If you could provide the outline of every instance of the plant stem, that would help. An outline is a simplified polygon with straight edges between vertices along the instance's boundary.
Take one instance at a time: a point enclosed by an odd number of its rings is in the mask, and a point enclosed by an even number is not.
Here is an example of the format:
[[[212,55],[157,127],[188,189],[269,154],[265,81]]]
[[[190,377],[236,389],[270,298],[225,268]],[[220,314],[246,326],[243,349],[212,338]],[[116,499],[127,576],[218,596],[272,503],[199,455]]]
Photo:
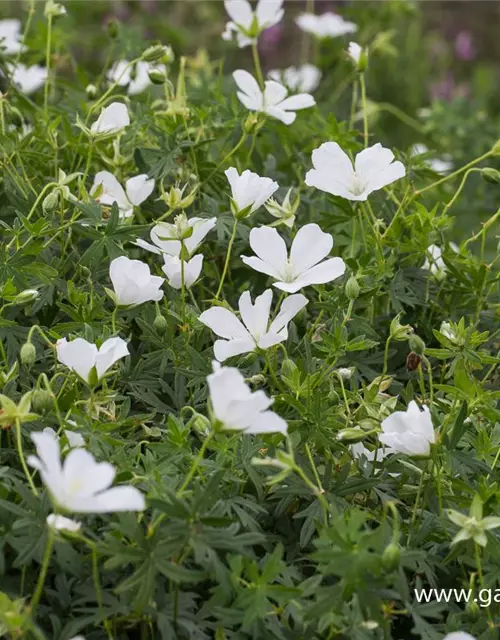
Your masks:
[[[415,196],[421,195],[423,193],[459,175],[465,171],[492,155],[494,155],[492,150],[473,160],[467,164],[448,175],[433,183],[423,188],[416,191]]]
[[[54,542],[54,531],[49,527],[47,540],[39,576],[33,597],[31,601],[32,614],[34,615],[41,597],[50,561]]]
[[[360,76],[361,98],[362,103],[363,117],[364,142],[365,149],[368,145],[368,119],[367,112],[366,95],[366,91],[365,74],[361,72]]]
[[[189,471],[183,483],[180,488],[176,494],[177,498],[181,497],[189,484],[200,464],[203,458],[208,445],[212,437],[212,433],[209,433],[206,437],[199,451],[197,456],[193,462]]]
[[[183,327],[185,327],[186,321],[186,304],[185,295],[186,291],[185,282],[185,259],[184,261],[185,247],[184,242],[185,241],[181,240],[181,249],[180,253],[181,267],[181,300],[182,310],[181,314]]]
[[[260,59],[257,46],[257,41],[253,39],[252,44],[252,53],[255,71],[257,80],[261,89],[263,90],[265,85],[261,67]]]
[[[228,246],[225,263],[223,271],[217,292],[214,300],[218,300],[221,293],[226,275],[228,270],[231,254],[233,244],[236,236],[237,228],[237,218],[235,217],[233,225],[232,235],[231,235]]]
[[[386,376],[388,365],[388,356],[389,348],[391,340],[391,336],[389,336],[386,341],[384,352],[384,357],[383,368],[382,377]]]
[[[47,29],[46,52],[46,67],[47,77],[44,88],[44,112],[46,117],[47,117],[50,82],[51,51],[52,31],[52,25],[53,17],[50,13],[47,17]]]
[[[470,243],[475,241],[482,237],[488,230],[497,220],[500,216],[500,209],[498,209],[496,213],[492,216],[484,223],[480,232],[472,236],[464,242],[464,247]]]
[[[446,214],[456,201],[460,195],[465,185],[467,179],[470,174],[474,172],[480,172],[481,169],[474,167],[467,170],[464,175],[461,181],[459,186],[451,200],[444,206],[443,214]]]
[[[32,491],[35,496],[38,496],[38,493],[28,469],[25,459],[23,451],[21,433],[21,423],[18,417],[15,421],[16,433],[16,446],[20,461],[25,474]]]
[[[351,104],[349,122],[348,127],[350,131],[353,128],[357,102],[358,98],[358,90],[357,75],[353,84]]]
[[[118,306],[115,305],[112,315],[112,329],[114,336],[116,333],[116,318],[118,310]]]

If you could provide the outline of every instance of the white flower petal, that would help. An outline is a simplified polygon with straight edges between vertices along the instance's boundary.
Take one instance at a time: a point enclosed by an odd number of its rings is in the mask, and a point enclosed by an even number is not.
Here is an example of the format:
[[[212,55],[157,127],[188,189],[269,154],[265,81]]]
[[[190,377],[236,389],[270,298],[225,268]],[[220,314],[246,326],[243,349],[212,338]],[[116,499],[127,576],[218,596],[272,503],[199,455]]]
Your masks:
[[[330,252],[333,246],[333,237],[329,234],[322,231],[318,225],[314,223],[310,223],[305,225],[299,229],[293,241],[290,252],[290,262],[292,266],[294,277],[298,277],[305,271],[325,258]]]
[[[223,307],[213,307],[199,315],[199,321],[212,330],[217,336],[227,339],[251,339],[250,334],[234,313]]]
[[[88,382],[91,369],[94,367],[96,357],[98,350],[96,346],[88,342],[82,338],[77,338],[69,342],[64,338],[56,342],[56,351],[58,361],[66,366],[77,374],[82,379],[86,382]]]
[[[111,368],[116,362],[130,353],[126,342],[121,337],[114,337],[105,341],[100,348],[95,359],[95,364],[99,380],[104,375],[107,370]]]
[[[149,179],[145,173],[126,180],[126,191],[128,199],[133,205],[138,206],[150,196],[154,189],[155,182],[154,179]]]

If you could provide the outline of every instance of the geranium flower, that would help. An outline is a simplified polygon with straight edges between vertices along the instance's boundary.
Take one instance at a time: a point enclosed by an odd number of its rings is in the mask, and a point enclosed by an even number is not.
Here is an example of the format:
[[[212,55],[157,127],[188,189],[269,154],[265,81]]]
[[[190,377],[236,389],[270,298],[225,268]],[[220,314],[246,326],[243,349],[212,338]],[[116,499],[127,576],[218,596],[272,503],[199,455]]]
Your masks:
[[[127,91],[128,95],[137,95],[141,93],[153,84],[149,75],[151,71],[158,71],[163,74],[167,74],[166,66],[162,64],[152,64],[145,61],[139,61],[132,67],[129,66],[129,61],[123,60],[116,63],[106,75],[109,81],[123,87],[128,85]]]
[[[318,87],[322,74],[320,70],[315,66],[311,64],[305,64],[299,67],[292,66],[282,71],[278,70],[273,70],[268,73],[269,78],[284,85],[293,92],[297,91],[307,93],[313,92]]]
[[[273,277],[277,282],[273,283],[275,287],[293,294],[305,286],[327,283],[341,276],[345,271],[345,263],[341,258],[337,257],[322,261],[330,252],[333,246],[333,239],[331,235],[323,232],[317,224],[312,223],[301,227],[294,238],[289,255],[285,242],[275,229],[265,226],[250,230],[250,245],[257,257],[250,257],[242,256],[243,262],[255,270]]]
[[[138,260],[132,260],[125,256],[120,256],[112,261],[110,265],[109,275],[113,285],[115,302],[117,306],[124,306],[129,307],[138,305],[148,301],[158,301],[163,298],[164,292],[160,289],[165,279],[158,276],[151,275],[150,269],[148,265]]]
[[[164,254],[164,266],[161,268],[167,277],[168,284],[175,289],[181,289],[182,285],[182,268],[184,268],[184,286],[189,289],[199,278],[203,264],[203,255],[197,255],[190,259],[184,262],[184,267],[182,267],[182,260],[178,257]]]
[[[303,13],[296,18],[296,24],[305,32],[313,34],[319,38],[336,37],[356,32],[358,28],[356,24],[345,20],[340,16],[331,12],[328,12],[318,15],[307,13]]]
[[[16,54],[25,50],[26,48],[22,43],[21,22],[16,19],[5,19],[0,21],[0,48],[2,48],[6,54]]]
[[[86,443],[83,437],[80,433],[65,429],[64,432],[64,436],[66,437],[68,444],[68,448],[84,447]],[[59,440],[61,440],[54,429],[50,427],[45,427],[42,433],[50,433]]]
[[[445,175],[453,169],[454,165],[450,154],[446,154],[440,158],[433,158],[425,157],[422,161],[433,171],[439,174]],[[418,158],[429,153],[427,146],[422,143],[418,143],[413,145],[410,151],[411,158],[412,157]]]
[[[232,167],[224,171],[232,190],[231,207],[233,213],[237,218],[246,217],[257,211],[279,188],[278,183],[267,177],[261,177],[257,174],[249,170],[245,170],[239,175],[236,168]]]
[[[389,449],[388,453],[401,453],[409,455],[429,456],[430,450],[430,445],[435,442],[435,434],[429,410],[426,406],[422,406],[422,411],[415,401],[410,401],[407,411],[396,411],[382,421],[381,426],[383,432],[379,437],[380,442],[387,446]]]
[[[362,442],[351,444],[350,449],[351,453],[354,459],[360,459],[363,455],[369,463],[375,461],[379,462],[385,458],[389,454],[384,447],[380,447],[376,450],[370,450],[365,447]]]
[[[254,351],[258,349],[267,349],[286,340],[288,336],[288,324],[308,303],[307,298],[301,294],[292,295],[284,300],[275,319],[270,324],[270,311],[273,295],[273,290],[269,289],[255,299],[254,305],[248,290],[242,294],[239,300],[240,321],[232,311],[220,306],[215,306],[202,313],[199,320],[211,329],[217,335],[225,339],[216,341],[214,345],[214,353],[217,360],[221,362],[232,356]]]
[[[11,82],[18,87],[20,91],[28,95],[32,94],[45,84],[47,77],[47,68],[37,65],[33,65],[29,67],[18,62],[16,65],[8,65],[7,68],[11,75]]]
[[[102,109],[100,114],[96,121],[91,126],[90,131],[93,136],[112,135],[120,132],[130,124],[130,117],[126,105],[119,102],[114,102]]]
[[[287,422],[268,408],[274,403],[262,390],[253,393],[245,382],[243,376],[236,368],[222,367],[217,363],[213,363],[214,372],[207,377],[213,414],[221,429],[226,430],[242,431],[247,434],[279,433],[287,434]]]
[[[391,150],[383,147],[378,143],[362,151],[356,155],[354,166],[348,156],[336,142],[326,142],[312,152],[312,160],[314,168],[307,172],[305,179],[305,183],[328,193],[354,201],[365,201],[372,192],[378,190],[400,178],[404,177],[406,173],[404,165],[399,161],[393,162],[394,156]]]
[[[183,214],[176,216],[174,224],[170,223],[160,222],[151,229],[150,236],[153,244],[141,239],[136,240],[135,244],[146,250],[160,255],[167,254],[179,258],[182,246],[181,239],[189,256],[192,256],[211,229],[216,225],[216,217],[208,219],[194,217],[189,219]]]
[[[103,205],[110,206],[115,202],[118,206],[120,218],[127,218],[133,215],[134,206],[138,206],[150,196],[154,189],[155,179],[149,179],[146,174],[141,174],[127,180],[125,184],[125,191],[113,174],[107,171],[102,171],[95,175],[94,182],[90,192],[92,196],[99,191],[100,195],[97,196],[96,200]]]
[[[103,342],[100,348],[82,338],[77,338],[69,342],[64,338],[57,341],[56,346],[57,358],[60,363],[66,366],[80,377],[86,383],[91,384],[92,380],[99,381],[112,366],[119,360],[129,354],[127,343],[119,337],[113,337]]]
[[[443,639],[444,640],[476,640],[476,638],[469,634],[465,632],[461,631],[456,631],[458,632],[453,632],[446,635]]]
[[[234,34],[236,34],[238,45],[242,48],[252,44],[263,31],[275,25],[280,22],[284,14],[283,6],[283,0],[259,0],[254,12],[250,3],[246,0],[225,0],[224,4],[227,12],[231,20],[226,23],[222,38],[227,41],[232,39]]]
[[[51,528],[57,531],[67,531],[72,533],[76,533],[80,531],[81,527],[81,523],[63,516],[61,515],[49,514],[46,519],[47,525]]]
[[[39,471],[42,479],[57,506],[69,512],[84,513],[109,513],[123,511],[141,511],[146,507],[143,493],[131,486],[119,486],[110,488],[115,476],[115,468],[107,462],[97,463],[92,454],[83,449],[73,449],[67,456],[63,464],[61,464],[59,442],[51,434],[37,432],[30,435],[35,444],[38,456],[29,456],[28,464]]]
[[[443,250],[438,245],[432,244],[426,249],[427,256],[421,268],[428,271],[439,280],[441,280],[446,277],[447,267],[442,257]],[[449,246],[453,252],[458,253],[458,246],[454,243],[450,241]]]
[[[256,79],[248,72],[244,70],[237,70],[233,73],[233,77],[240,91],[237,92],[237,96],[242,104],[251,111],[261,112],[279,120],[288,125],[294,122],[296,115],[295,111],[311,107],[316,104],[314,98],[309,94],[305,93],[301,93],[287,97],[288,91],[284,86],[272,80],[265,82],[265,89],[262,91]]]

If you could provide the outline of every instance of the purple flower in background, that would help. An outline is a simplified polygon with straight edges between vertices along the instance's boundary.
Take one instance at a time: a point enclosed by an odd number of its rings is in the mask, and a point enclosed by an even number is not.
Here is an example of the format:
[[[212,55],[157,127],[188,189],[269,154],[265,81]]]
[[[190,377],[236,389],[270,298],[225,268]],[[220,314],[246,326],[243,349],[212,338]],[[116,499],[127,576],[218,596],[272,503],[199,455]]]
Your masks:
[[[435,82],[431,83],[429,88],[431,97],[434,100],[441,100],[450,101],[453,97],[456,86],[456,82],[452,73],[447,73],[445,77]]]
[[[264,31],[261,35],[259,39],[259,50],[264,54],[272,53],[277,50],[283,34],[283,29],[281,25],[277,24]]]
[[[463,30],[458,33],[456,37],[454,46],[456,55],[460,60],[469,61],[473,61],[476,57],[477,53],[472,34],[467,30]]]

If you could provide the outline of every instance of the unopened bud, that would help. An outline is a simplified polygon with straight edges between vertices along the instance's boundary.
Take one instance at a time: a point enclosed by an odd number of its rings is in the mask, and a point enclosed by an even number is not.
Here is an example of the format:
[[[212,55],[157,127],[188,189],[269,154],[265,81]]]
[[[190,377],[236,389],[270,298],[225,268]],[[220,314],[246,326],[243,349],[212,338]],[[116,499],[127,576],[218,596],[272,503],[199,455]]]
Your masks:
[[[484,180],[489,183],[498,184],[500,183],[500,171],[489,167],[481,169],[481,174]]]
[[[207,417],[203,416],[202,414],[196,413],[190,421],[189,424],[192,429],[199,435],[203,436],[207,436],[210,431],[210,422]]]
[[[247,117],[244,123],[243,128],[246,134],[250,134],[253,132],[259,121],[259,119],[258,112],[251,112]]]
[[[86,93],[88,98],[93,100],[96,96],[98,92],[97,87],[93,84],[88,84],[86,88]]]
[[[108,34],[111,39],[116,39],[118,35],[119,31],[118,26],[118,22],[114,19],[110,19],[107,24],[107,28]]]
[[[346,284],[345,289],[345,293],[349,300],[355,300],[358,296],[360,291],[360,287],[355,277],[351,275]]]
[[[148,75],[150,80],[153,84],[160,85],[164,84],[166,80],[166,75],[164,72],[157,68],[153,68],[148,71]]]
[[[53,395],[47,390],[43,389],[39,389],[34,391],[31,397],[31,401],[33,410],[37,413],[42,414],[47,412],[51,410],[53,406]]]
[[[171,47],[159,44],[158,45],[154,45],[146,49],[141,56],[143,61],[150,62],[157,62],[161,61],[166,63],[170,62],[174,59],[174,55]]]
[[[168,323],[165,317],[161,315],[157,315],[155,318],[153,325],[155,330],[160,336],[165,334],[168,328]]]
[[[382,563],[385,569],[389,571],[393,571],[399,566],[401,553],[399,545],[395,542],[391,542],[385,549],[382,556]]]
[[[14,299],[13,304],[19,305],[28,303],[33,301],[38,298],[39,292],[35,289],[26,289],[19,293]]]
[[[20,353],[20,357],[22,364],[29,366],[33,364],[36,360],[36,347],[30,342],[26,342],[21,348]]]
[[[42,204],[43,212],[48,213],[53,212],[57,207],[59,203],[59,195],[57,191],[53,191],[47,195],[44,199]]]
[[[412,334],[409,338],[408,343],[410,350],[420,356],[424,354],[426,346],[423,340],[416,334]]]
[[[344,443],[353,443],[361,442],[376,433],[376,430],[364,431],[359,428],[347,428],[338,432],[337,437],[338,440]]]

